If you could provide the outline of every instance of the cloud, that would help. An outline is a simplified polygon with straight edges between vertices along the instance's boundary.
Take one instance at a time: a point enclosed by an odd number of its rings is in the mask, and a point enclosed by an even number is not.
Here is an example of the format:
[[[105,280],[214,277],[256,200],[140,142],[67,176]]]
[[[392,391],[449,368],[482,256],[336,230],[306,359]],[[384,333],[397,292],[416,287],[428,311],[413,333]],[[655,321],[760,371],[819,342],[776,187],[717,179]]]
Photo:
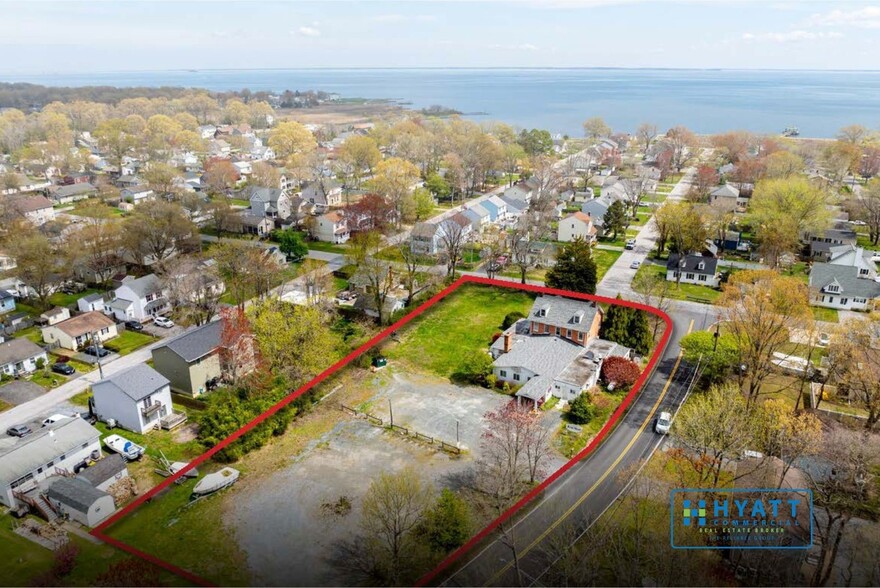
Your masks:
[[[844,35],[838,32],[815,32],[800,30],[785,32],[748,33],[743,33],[741,38],[746,41],[766,41],[778,43],[788,43],[842,38]]]
[[[378,23],[391,23],[414,22],[431,22],[436,20],[436,16],[428,14],[415,15],[393,14],[383,14],[372,17],[368,20]]]
[[[321,31],[317,28],[313,26],[302,26],[297,29],[297,33],[302,36],[309,37],[317,37],[321,36]]]
[[[536,51],[539,49],[536,45],[529,43],[522,44],[510,45],[496,44],[492,44],[487,47],[491,49],[496,49],[512,51]]]
[[[807,21],[810,26],[847,26],[859,28],[876,29],[880,29],[880,6],[869,6],[855,10],[833,10],[827,13],[813,14]]]

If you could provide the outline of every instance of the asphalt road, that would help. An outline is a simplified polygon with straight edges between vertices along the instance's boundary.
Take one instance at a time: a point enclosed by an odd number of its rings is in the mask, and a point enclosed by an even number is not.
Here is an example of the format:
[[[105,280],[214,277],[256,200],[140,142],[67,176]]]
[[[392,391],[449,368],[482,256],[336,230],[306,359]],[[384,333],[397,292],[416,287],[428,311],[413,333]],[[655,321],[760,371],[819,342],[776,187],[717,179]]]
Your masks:
[[[673,334],[654,372],[620,423],[597,449],[550,486],[512,525],[508,523],[508,537],[517,547],[521,579],[517,574],[511,547],[500,540],[497,531],[493,536],[442,573],[434,582],[449,586],[530,585],[537,583],[556,557],[554,546],[559,545],[561,538],[570,537],[573,529],[584,531],[588,521],[595,520],[615,501],[631,477],[624,474],[648,458],[663,440],[653,429],[655,418],[662,411],[675,412],[683,400],[693,374],[693,367],[680,360],[678,341],[686,332],[707,327],[715,318],[709,313],[686,309],[673,311]]]

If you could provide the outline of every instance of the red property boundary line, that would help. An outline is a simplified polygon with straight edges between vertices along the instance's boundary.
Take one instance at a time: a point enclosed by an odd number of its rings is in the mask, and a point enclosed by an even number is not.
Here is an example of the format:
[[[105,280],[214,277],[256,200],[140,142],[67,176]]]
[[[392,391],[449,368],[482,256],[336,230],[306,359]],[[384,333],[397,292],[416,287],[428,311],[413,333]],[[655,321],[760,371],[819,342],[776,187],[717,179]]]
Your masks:
[[[592,452],[617,423],[639,392],[656,365],[671,336],[672,322],[669,316],[657,308],[634,302],[595,295],[582,294],[552,288],[472,276],[463,276],[420,305],[410,313],[382,331],[341,360],[322,372],[310,382],[297,389],[247,424],[142,495],[91,531],[91,535],[105,542],[173,573],[197,585],[212,586],[211,582],[191,572],[109,536],[106,532],[114,524],[151,499],[189,471],[210,459],[215,454],[237,440],[300,396],[313,388],[381,342],[391,334],[410,322],[465,284],[478,284],[618,305],[645,311],[657,316],[665,322],[666,328],[647,366],[621,404],[589,445],[461,547],[447,557],[432,571],[420,579],[417,585],[425,585],[476,545],[577,463]]]

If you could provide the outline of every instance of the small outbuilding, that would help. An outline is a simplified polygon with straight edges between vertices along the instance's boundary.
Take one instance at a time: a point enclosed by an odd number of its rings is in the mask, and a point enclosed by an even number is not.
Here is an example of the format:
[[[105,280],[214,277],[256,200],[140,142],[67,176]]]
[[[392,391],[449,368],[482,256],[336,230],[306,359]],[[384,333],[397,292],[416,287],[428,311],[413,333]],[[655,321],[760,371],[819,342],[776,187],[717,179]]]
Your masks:
[[[90,527],[95,527],[112,515],[115,511],[115,503],[111,495],[94,487],[88,482],[80,478],[59,477],[50,484],[47,494],[48,499],[57,512],[68,515],[73,520]]]

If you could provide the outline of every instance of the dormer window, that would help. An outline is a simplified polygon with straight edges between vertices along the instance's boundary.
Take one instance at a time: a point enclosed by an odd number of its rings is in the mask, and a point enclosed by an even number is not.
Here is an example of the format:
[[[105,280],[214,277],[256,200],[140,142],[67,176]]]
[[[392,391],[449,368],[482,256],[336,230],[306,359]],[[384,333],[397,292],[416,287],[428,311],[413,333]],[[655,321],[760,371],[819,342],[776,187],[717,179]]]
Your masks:
[[[550,308],[546,306],[539,309],[537,315],[540,317],[546,317],[549,309]]]
[[[577,312],[573,317],[573,322],[577,324],[579,324],[582,322],[583,314],[582,312]]]
[[[835,284],[829,284],[826,288],[827,293],[828,292],[832,292],[836,293],[840,291],[839,285]]]
[[[700,262],[697,267],[698,270],[704,270],[705,268],[705,264],[704,262]]]
[[[867,275],[869,274],[869,270],[864,268],[860,268],[859,273],[859,275]]]

